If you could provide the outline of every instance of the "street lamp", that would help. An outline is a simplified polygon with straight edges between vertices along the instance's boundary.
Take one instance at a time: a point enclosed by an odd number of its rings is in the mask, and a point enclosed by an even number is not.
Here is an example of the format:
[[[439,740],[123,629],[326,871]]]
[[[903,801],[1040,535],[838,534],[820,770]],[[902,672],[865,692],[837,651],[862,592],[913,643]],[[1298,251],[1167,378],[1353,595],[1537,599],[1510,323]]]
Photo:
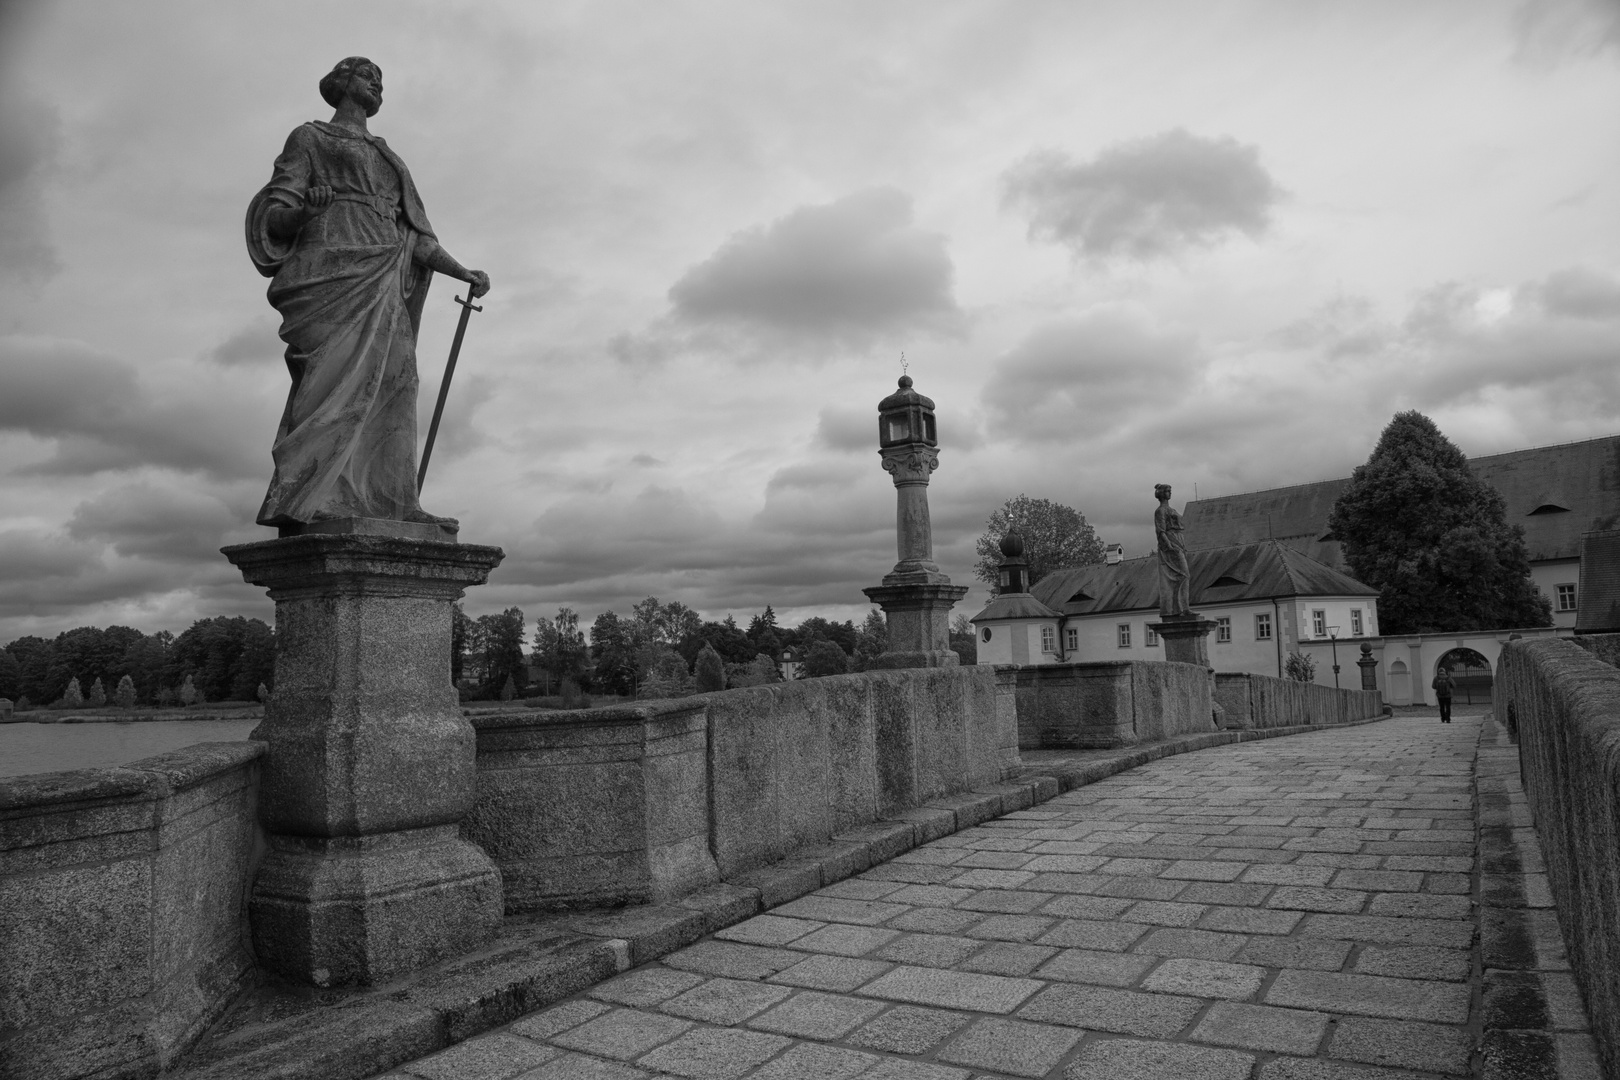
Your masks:
[[[1335,689],[1340,688],[1339,675],[1340,677],[1340,666],[1337,660],[1336,647],[1336,636],[1339,626],[1336,625],[1327,627],[1329,633],[1333,662],[1332,667],[1335,678]]]

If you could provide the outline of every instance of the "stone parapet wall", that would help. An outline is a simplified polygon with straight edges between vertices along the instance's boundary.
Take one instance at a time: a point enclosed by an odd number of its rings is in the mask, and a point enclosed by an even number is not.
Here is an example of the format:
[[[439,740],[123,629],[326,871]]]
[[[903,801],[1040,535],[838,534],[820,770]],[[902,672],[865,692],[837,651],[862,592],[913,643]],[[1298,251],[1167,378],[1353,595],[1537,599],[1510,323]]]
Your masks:
[[[552,712],[526,710],[478,715],[478,796],[463,832],[492,855],[502,872],[508,913],[583,905],[667,900],[723,878],[728,880],[937,799],[996,784],[1018,768],[1015,705],[1010,677],[987,667],[947,667],[877,671],[725,691],[622,708]]]
[[[1177,736],[1214,730],[1212,688],[1207,670],[1190,664],[1150,661],[1054,664],[1001,668],[1015,681],[1019,748],[1023,750],[1050,749],[1109,749]]]
[[[1293,726],[1303,724],[1333,724],[1376,717],[1384,712],[1382,694],[1375,690],[1344,689],[1250,673],[1216,673],[1215,678],[1215,701],[1224,709],[1224,726],[1238,728],[1265,728]]]
[[[1543,855],[1572,970],[1580,986],[1609,1075],[1620,1075],[1620,671],[1571,640],[1511,640],[1504,649],[1496,675],[1496,714],[1518,738],[1523,785]]]
[[[0,1076],[13,1080],[151,1076],[174,1062],[253,976],[253,962],[245,945],[245,904],[253,867],[264,846],[255,815],[262,742],[200,744],[119,767],[33,775],[0,780]]]

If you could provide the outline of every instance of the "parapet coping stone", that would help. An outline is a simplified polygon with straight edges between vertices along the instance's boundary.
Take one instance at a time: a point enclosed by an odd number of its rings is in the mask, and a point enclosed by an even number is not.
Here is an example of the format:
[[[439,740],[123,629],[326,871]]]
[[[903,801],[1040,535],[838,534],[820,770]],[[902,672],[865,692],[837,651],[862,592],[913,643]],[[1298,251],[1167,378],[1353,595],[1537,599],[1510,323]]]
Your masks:
[[[363,1080],[510,1022],[626,970],[674,952],[707,935],[856,874],[912,848],[1164,757],[1235,743],[1375,723],[1385,715],[1346,722],[1198,733],[1122,749],[1073,752],[1038,751],[1023,755],[1035,762],[1000,784],[936,800],[833,837],[830,844],[800,850],[784,861],[750,871],[667,903],[510,917],[493,947],[413,974],[391,985],[350,993],[271,988],[267,1011],[278,1015],[241,1034],[218,1034],[244,1006],[233,1002],[224,1019],[169,1076],[178,1080]]]
[[[0,811],[20,815],[31,811],[56,812],[66,805],[108,799],[157,800],[258,759],[267,751],[267,743],[248,740],[195,744],[119,766],[28,774],[0,779]]]

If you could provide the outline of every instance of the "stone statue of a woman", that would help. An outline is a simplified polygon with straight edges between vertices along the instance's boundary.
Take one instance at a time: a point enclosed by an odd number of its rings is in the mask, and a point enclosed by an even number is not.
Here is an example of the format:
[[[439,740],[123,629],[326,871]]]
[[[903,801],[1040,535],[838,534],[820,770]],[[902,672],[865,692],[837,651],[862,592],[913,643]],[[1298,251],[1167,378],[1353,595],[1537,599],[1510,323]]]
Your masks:
[[[320,94],[336,111],[330,122],[311,121],[292,131],[267,183],[252,200],[246,218],[247,245],[254,264],[271,281],[267,298],[283,318],[279,331],[293,383],[273,448],[274,473],[257,521],[293,535],[315,521],[346,518],[377,518],[454,526],[454,521],[425,513],[418,503],[416,481],[416,336],[427,288],[434,271],[469,283],[472,298],[489,291],[488,275],[464,268],[439,245],[405,164],[366,124],[382,104],[381,68],[364,57],[349,57],[320,81]]]
[[[1161,618],[1166,619],[1191,616],[1189,592],[1190,571],[1180,515],[1169,503],[1172,489],[1169,485],[1160,484],[1155,486],[1155,495],[1159,503],[1154,515],[1158,559],[1160,574],[1159,605]]]

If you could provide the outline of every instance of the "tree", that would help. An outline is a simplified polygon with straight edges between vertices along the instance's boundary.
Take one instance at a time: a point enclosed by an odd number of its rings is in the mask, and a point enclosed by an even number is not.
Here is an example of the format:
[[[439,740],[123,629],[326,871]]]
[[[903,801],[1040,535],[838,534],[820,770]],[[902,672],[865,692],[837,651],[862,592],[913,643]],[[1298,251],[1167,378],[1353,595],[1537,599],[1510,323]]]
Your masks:
[[[71,678],[65,690],[60,703],[63,707],[74,708],[83,707],[84,697],[77,678]]]
[[[880,655],[887,650],[887,634],[886,617],[880,609],[874,607],[869,612],[857,632],[854,654],[854,670],[863,671],[871,669]]]
[[[1315,657],[1295,650],[1288,654],[1285,665],[1285,674],[1287,679],[1303,682],[1313,682],[1315,677]]]
[[[461,603],[454,603],[452,610],[451,656],[450,655],[451,681],[453,686],[460,683],[464,674],[464,664],[470,641],[472,620],[467,616]]]
[[[725,661],[717,650],[710,643],[705,643],[697,655],[695,666],[695,680],[697,692],[702,693],[724,690],[726,686]]]
[[[22,667],[9,650],[0,650],[0,696],[13,701],[21,697]]]
[[[637,697],[644,699],[662,699],[688,696],[694,692],[695,684],[684,660],[672,649],[666,645],[655,644],[645,647],[643,675],[637,690]]]
[[[787,636],[784,644],[788,647],[800,647],[807,650],[813,642],[819,640],[829,640],[836,644],[848,655],[853,653],[859,636],[851,620],[839,624],[816,615],[806,619]]]
[[[1002,558],[999,543],[1010,527],[1015,527],[1024,540],[1024,556],[1028,563],[1028,582],[1032,584],[1051,572],[1104,562],[1104,547],[1094,530],[1079,511],[1065,505],[1021,494],[1009,500],[986,520],[986,530],[976,541],[975,575],[991,587],[992,595],[999,590],[999,565]]]
[[[258,619],[217,617],[198,620],[177,638],[168,650],[167,664],[171,679],[183,675],[193,678],[199,698],[207,700],[254,700],[256,688],[261,682],[274,683],[274,637],[270,626]]]
[[[802,674],[805,678],[820,677],[843,674],[848,671],[848,658],[844,651],[833,641],[819,637],[810,644],[804,655]]]
[[[114,700],[118,708],[125,710],[133,709],[136,701],[136,690],[132,676],[126,673],[121,678],[115,689]]]
[[[765,653],[759,653],[749,664],[728,665],[728,683],[733,688],[760,686],[782,681],[781,672],[774,659]]]
[[[189,706],[198,702],[199,694],[191,674],[187,674],[178,692],[178,699],[181,705]]]
[[[87,699],[89,705],[97,708],[104,707],[107,701],[107,696],[101,678],[96,678],[93,683]]]
[[[767,605],[763,613],[753,616],[746,632],[748,637],[758,645],[763,634],[777,629],[777,622],[775,614],[771,606]]]
[[[511,674],[508,674],[499,692],[499,700],[506,702],[512,701],[516,695],[516,688],[514,680]]]
[[[594,622],[590,633],[591,655],[594,662],[593,683],[599,691],[624,696],[632,696],[636,693],[639,675],[636,659],[636,642],[631,624],[620,618],[612,611],[600,613]]]
[[[589,650],[583,633],[579,628],[578,614],[568,607],[560,607],[554,619],[538,619],[533,643],[533,656],[535,664],[549,675],[558,687],[566,680],[578,681],[589,665]]]
[[[528,673],[523,651],[526,634],[526,620],[521,608],[511,607],[500,613],[482,616],[472,622],[470,645],[478,666],[479,695],[486,698],[496,697],[508,678],[513,680],[515,689],[520,690],[526,685]]]
[[[757,652],[757,647],[736,625],[734,620],[729,618],[722,622],[707,621],[702,623],[696,633],[685,637],[676,647],[678,652],[691,663],[695,664],[697,657],[705,646],[712,647],[727,663],[748,663]]]
[[[647,598],[633,606],[631,621],[636,628],[637,634],[644,640],[673,647],[689,636],[697,633],[702,625],[701,615],[677,600],[662,605],[655,596]]]
[[[1507,524],[1505,504],[1499,492],[1474,476],[1463,453],[1425,415],[1412,410],[1397,414],[1385,429],[1366,464],[1357,467],[1329,516],[1328,528],[1340,544],[1353,577],[1380,590],[1379,621],[1383,634],[1401,634],[1503,629],[1552,625],[1550,602],[1533,585],[1521,526]]]
[[[960,664],[966,666],[976,665],[977,645],[976,633],[966,613],[957,613],[951,620],[949,634],[949,645],[958,655]]]

